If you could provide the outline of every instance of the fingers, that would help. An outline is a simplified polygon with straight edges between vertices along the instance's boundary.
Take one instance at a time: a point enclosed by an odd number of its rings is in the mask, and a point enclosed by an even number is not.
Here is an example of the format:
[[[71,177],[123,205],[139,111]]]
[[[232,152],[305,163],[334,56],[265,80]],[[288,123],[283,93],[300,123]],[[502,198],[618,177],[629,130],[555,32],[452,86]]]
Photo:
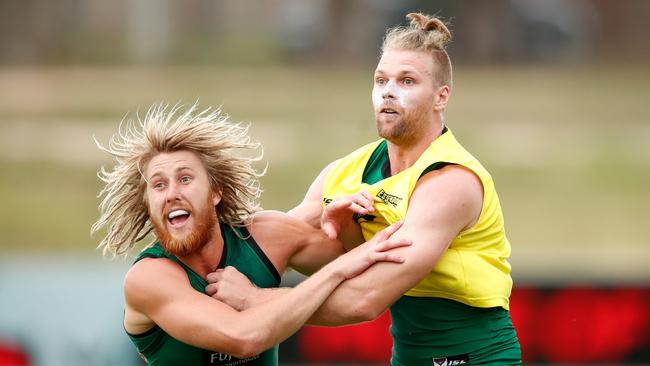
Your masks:
[[[352,200],[353,204],[351,208],[354,211],[358,213],[363,214],[374,211],[374,200],[370,193],[366,191],[361,191],[349,197]]]
[[[344,211],[348,210],[360,214],[364,215],[370,212],[374,211],[374,198],[366,191],[360,191],[350,196],[340,197],[329,203],[325,209],[327,211]]]
[[[370,211],[374,211],[374,199],[372,195],[368,192],[364,190],[360,192],[356,195],[358,196],[356,202]]]
[[[325,211],[325,215],[330,214],[335,212],[348,211],[364,215],[368,213],[368,209],[356,203],[352,197],[343,197],[345,198],[338,199],[332,202],[326,206]]]
[[[212,283],[205,287],[205,290],[209,297],[210,296],[214,296],[218,291],[218,284],[214,283]]]
[[[370,258],[376,262],[385,262],[404,263],[406,259],[402,256],[393,253],[387,252],[375,252]]]
[[[338,235],[338,230],[336,227],[333,223],[328,221],[329,222],[324,222],[321,227],[321,228],[328,238],[333,240],[337,239]]]
[[[209,283],[213,283],[217,282],[222,279],[223,273],[223,269],[219,268],[220,269],[215,270],[215,272],[209,273],[206,277],[206,278]]]
[[[380,242],[385,241],[390,238],[393,234],[401,228],[403,224],[403,221],[399,221],[389,226],[378,233],[377,233],[373,239],[377,242]]]
[[[401,238],[397,239],[392,239],[380,242],[375,245],[374,250],[377,252],[385,252],[394,249],[408,246],[412,245],[412,240],[405,238]]]

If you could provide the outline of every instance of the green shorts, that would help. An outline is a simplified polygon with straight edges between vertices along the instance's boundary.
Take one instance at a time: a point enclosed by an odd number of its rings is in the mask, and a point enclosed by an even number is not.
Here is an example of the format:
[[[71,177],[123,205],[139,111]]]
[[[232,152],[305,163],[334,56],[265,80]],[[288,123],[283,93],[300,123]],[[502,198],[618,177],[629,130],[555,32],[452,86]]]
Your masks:
[[[393,338],[393,353],[391,361],[392,366],[420,366],[485,365],[521,365],[521,349],[508,311],[502,308],[476,308],[455,301],[439,298],[434,298],[402,296],[390,309],[392,320],[390,331]]]

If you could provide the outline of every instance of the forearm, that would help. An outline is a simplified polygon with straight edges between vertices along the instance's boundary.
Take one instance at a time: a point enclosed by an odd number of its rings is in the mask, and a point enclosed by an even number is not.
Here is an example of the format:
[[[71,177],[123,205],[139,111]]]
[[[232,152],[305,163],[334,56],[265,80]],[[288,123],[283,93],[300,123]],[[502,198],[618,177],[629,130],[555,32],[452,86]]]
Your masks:
[[[305,323],[341,282],[344,279],[328,268],[325,268],[292,289],[275,289],[275,291],[262,291],[262,299],[256,301],[256,305],[241,313],[244,319],[256,319],[254,327],[262,331],[259,336],[260,350],[267,349],[287,338],[298,330]]]
[[[379,307],[372,303],[372,292],[363,291],[353,287],[340,285],[327,299],[309,319],[306,323],[310,325],[329,326],[339,326],[359,323],[372,320],[381,314],[386,307]],[[372,291],[370,288],[366,290]]]
[[[350,281],[346,281],[335,290],[322,304],[305,323],[310,325],[333,326],[337,326],[357,323],[374,319],[375,315],[372,311],[365,306],[366,302],[370,296],[369,292],[364,293],[359,289],[343,285]],[[247,300],[246,307],[257,307],[280,297],[295,289],[285,287],[283,288],[258,288],[253,296]]]

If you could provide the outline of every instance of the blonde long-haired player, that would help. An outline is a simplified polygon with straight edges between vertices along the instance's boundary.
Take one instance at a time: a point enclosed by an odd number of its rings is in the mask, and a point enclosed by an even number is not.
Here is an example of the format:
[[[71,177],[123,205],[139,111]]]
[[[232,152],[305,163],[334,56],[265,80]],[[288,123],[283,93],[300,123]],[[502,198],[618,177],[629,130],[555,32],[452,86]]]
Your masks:
[[[339,238],[350,247],[370,238],[392,223],[405,221],[394,237],[413,239],[413,246],[396,250],[407,259],[408,265],[377,264],[359,276],[341,285],[315,314],[311,322],[326,325],[340,325],[373,319],[389,307],[392,321],[391,334],[393,339],[392,366],[465,365],[476,364],[521,365],[520,346],[508,312],[512,282],[508,260],[511,248],[505,234],[503,216],[493,180],[482,164],[460,144],[445,123],[444,114],[452,90],[452,65],[445,48],[451,37],[450,31],[440,19],[422,14],[407,14],[410,25],[388,29],[383,42],[381,57],[374,73],[372,97],[378,134],[381,138],[328,165],[314,181],[301,204],[289,213],[323,230],[332,238]],[[238,292],[251,294],[251,298],[261,302],[282,292],[257,290]],[[246,287],[238,278],[220,278],[218,282],[236,284],[238,288]],[[239,304],[255,304],[255,300],[236,299]],[[230,303],[223,292],[219,298]]]
[[[250,142],[246,127],[232,123],[218,110],[176,107],[170,108],[161,104],[152,107],[143,119],[129,122],[114,135],[107,147],[99,147],[115,158],[115,165],[109,170],[102,168],[98,175],[106,184],[101,192],[100,219],[93,225],[92,232],[107,231],[99,246],[106,255],[122,255],[153,232],[156,241],[139,253],[124,282],[124,328],[140,354],[151,365],[277,365],[277,344],[296,331],[313,313],[340,283],[357,275],[378,261],[403,262],[391,249],[409,245],[409,240],[388,240],[400,224],[395,225],[358,249],[345,254],[340,243],[325,236],[321,231],[283,213],[258,211],[256,201],[260,192],[253,163],[260,160],[259,145]],[[278,298],[240,312],[206,294],[208,274],[215,278],[238,270],[260,287],[277,287],[280,281],[280,275],[289,265],[304,273],[315,273],[305,282]]]

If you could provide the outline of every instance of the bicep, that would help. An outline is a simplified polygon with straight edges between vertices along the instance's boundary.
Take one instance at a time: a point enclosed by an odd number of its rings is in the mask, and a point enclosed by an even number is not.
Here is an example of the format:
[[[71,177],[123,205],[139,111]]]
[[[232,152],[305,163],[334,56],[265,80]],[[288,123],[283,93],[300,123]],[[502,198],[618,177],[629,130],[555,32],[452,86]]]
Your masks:
[[[161,262],[165,259],[156,259],[136,264],[139,268],[128,275],[125,284],[125,298],[129,307],[145,315],[172,337],[186,343],[200,348],[218,351],[226,351],[232,348],[236,341],[230,337],[227,331],[238,316],[236,311],[228,306],[192,288],[188,281],[187,276],[181,268],[174,268],[175,264]]]
[[[311,274],[344,252],[340,242],[330,239],[320,230],[301,220],[279,211],[263,211],[256,214],[250,227],[250,233],[276,267],[280,273],[288,266],[304,274]]]
[[[299,248],[289,259],[289,266],[303,274],[310,275],[345,252],[342,244],[337,240],[329,239],[323,232],[308,225],[304,225],[302,237],[303,243]]]
[[[402,295],[422,280],[433,268],[440,257],[447,248],[449,243],[443,234],[422,232],[416,229],[406,227],[394,234],[395,238],[403,237],[412,240],[412,246],[394,249],[394,253],[404,258],[404,263],[399,264],[387,262],[378,262],[360,275],[341,284],[332,296],[341,299],[349,298],[362,299],[366,306],[373,309],[368,311],[377,314],[387,308]]]
[[[387,308],[404,293],[415,286],[430,273],[453,239],[474,220],[481,208],[482,194],[477,194],[477,188],[482,192],[472,173],[454,170],[450,175],[451,168],[445,171],[423,177],[416,187],[409,201],[409,209],[401,229],[392,236],[396,238],[406,238],[412,241],[412,246],[395,249],[395,253],[403,256],[405,260],[404,264],[384,263],[377,263],[359,276],[343,283],[334,294],[341,296],[365,296],[368,302],[378,310]]]

